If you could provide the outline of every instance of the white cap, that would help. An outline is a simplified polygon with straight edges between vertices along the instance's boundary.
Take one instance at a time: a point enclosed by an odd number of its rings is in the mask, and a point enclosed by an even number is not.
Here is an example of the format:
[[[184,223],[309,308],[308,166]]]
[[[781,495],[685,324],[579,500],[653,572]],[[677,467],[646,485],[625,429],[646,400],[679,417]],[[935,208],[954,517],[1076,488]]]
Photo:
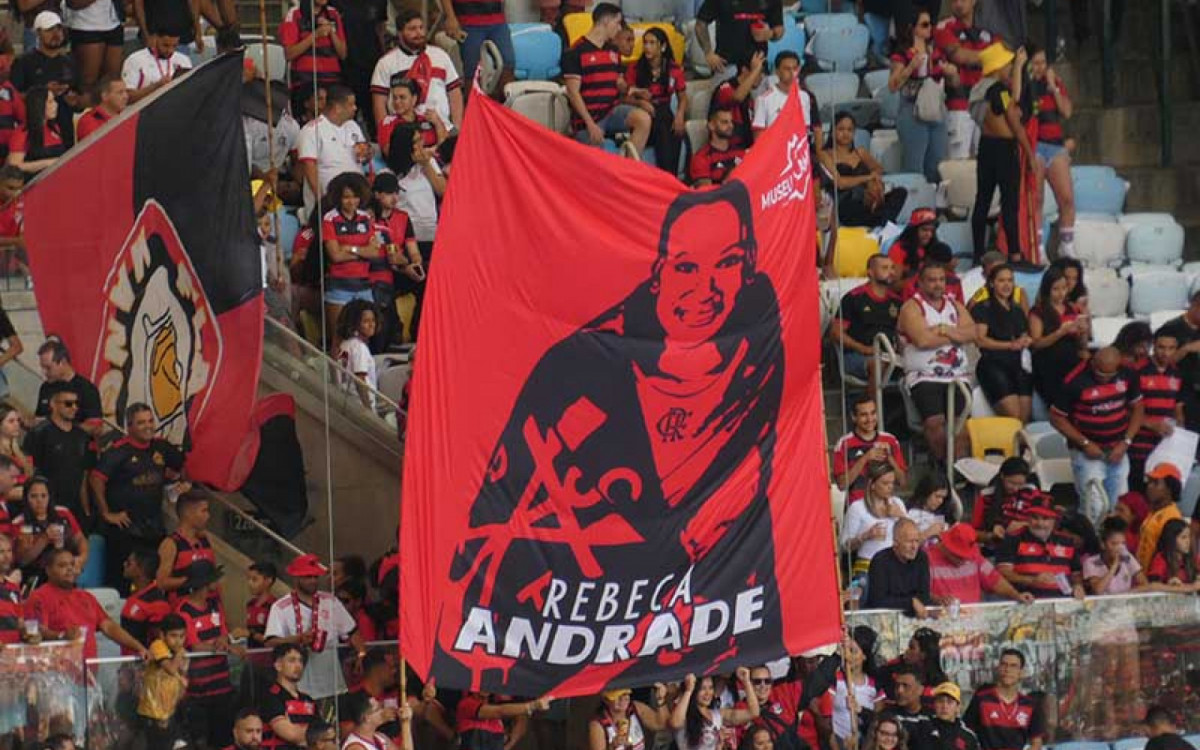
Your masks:
[[[33,25],[34,31],[42,31],[51,29],[62,25],[62,20],[58,14],[52,11],[41,11],[35,18]]]

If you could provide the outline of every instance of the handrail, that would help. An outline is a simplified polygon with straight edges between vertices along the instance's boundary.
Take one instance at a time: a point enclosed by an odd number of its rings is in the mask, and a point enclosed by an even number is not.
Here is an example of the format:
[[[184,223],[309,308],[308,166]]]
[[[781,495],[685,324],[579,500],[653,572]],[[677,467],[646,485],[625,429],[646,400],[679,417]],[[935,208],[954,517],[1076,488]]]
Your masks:
[[[98,657],[86,659],[85,663],[90,666],[97,666],[138,662],[143,661],[140,657],[133,655],[124,655],[116,657]],[[215,656],[229,656],[228,652],[206,651],[190,651],[186,653],[189,658],[201,658]],[[363,644],[368,648],[399,646],[399,640],[384,640],[370,641]],[[273,648],[262,647],[258,648],[246,649],[243,653],[247,656],[256,655],[264,655],[272,653]],[[49,644],[68,643],[68,641],[43,641],[42,644]]]
[[[898,366],[897,361],[897,353],[889,337],[883,333],[877,333],[873,342],[874,354],[873,358],[874,380],[876,387],[875,394],[879,429],[883,430],[884,420],[884,385],[889,382]],[[884,366],[885,360],[887,365],[885,371]]]
[[[345,366],[316,347],[303,337],[269,317],[265,317],[265,325],[271,328],[273,332],[280,332],[304,350],[307,354],[319,356],[326,366],[331,366],[355,379],[356,386],[367,389],[378,401],[394,411],[399,412],[400,408],[399,404],[368,384],[362,382]]]
[[[947,485],[952,502],[957,506],[956,511],[960,516],[963,508],[962,501],[955,490],[954,469],[957,456],[956,451],[956,439],[958,435],[965,427],[973,406],[973,394],[966,378],[956,377],[949,384],[953,387],[947,388],[947,400],[946,435],[947,443],[945,464]],[[962,414],[956,416],[956,390],[964,395],[964,408]]]

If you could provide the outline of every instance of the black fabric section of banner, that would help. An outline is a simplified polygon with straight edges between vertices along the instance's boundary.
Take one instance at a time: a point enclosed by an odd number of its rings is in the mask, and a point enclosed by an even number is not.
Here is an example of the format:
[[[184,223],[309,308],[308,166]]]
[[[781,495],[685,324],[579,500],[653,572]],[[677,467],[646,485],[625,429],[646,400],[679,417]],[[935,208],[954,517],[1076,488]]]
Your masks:
[[[271,525],[281,536],[290,539],[303,529],[308,510],[303,453],[297,434],[295,422],[291,416],[280,414],[269,419],[260,426],[260,446],[254,467],[240,491],[269,521]]]
[[[256,236],[241,113],[242,77],[242,54],[221,56],[188,74],[185,80],[163,93],[139,114],[133,176],[133,212],[136,216],[147,199],[153,198],[163,205],[195,267],[214,313],[219,315],[261,294],[261,257]]]

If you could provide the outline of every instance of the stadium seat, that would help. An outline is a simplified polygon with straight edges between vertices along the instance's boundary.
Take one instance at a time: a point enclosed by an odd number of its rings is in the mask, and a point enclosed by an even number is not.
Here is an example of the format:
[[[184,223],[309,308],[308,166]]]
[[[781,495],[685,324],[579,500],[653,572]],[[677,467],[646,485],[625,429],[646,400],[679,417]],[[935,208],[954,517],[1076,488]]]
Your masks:
[[[1111,345],[1122,328],[1133,320],[1122,315],[1117,317],[1095,317],[1091,319],[1091,347],[1100,348]]]
[[[1121,214],[1118,218],[1118,222],[1130,228],[1136,225],[1159,224],[1176,224],[1176,220],[1172,214],[1163,212],[1136,212]]]
[[[692,80],[687,82],[686,89],[688,100],[688,120],[707,120],[710,105],[716,86],[713,80]]]
[[[1159,310],[1150,314],[1149,319],[1150,326],[1152,331],[1156,331],[1163,325],[1170,321],[1183,315],[1187,310],[1182,309],[1177,310]]]
[[[828,109],[832,111],[843,104],[857,99],[860,81],[856,73],[850,72],[827,72],[810,74],[806,79],[805,84],[815,97],[819,108],[823,114]],[[825,118],[824,121],[832,125],[831,118]]]
[[[922,207],[935,207],[937,188],[928,182],[923,175],[915,173],[899,173],[890,175],[885,174],[883,180],[886,188],[904,187],[908,192],[905,203],[895,221],[899,224],[906,224],[913,211]]]
[[[1116,172],[1113,167],[1105,165],[1074,165],[1071,169],[1073,179],[1088,180],[1101,180],[1116,176]]]
[[[675,21],[676,5],[672,0],[622,0],[621,5],[622,14],[629,23],[636,21]]]
[[[1182,738],[1194,747],[1200,747],[1200,734],[1190,734],[1186,735]]]
[[[809,37],[814,37],[820,33],[831,32],[855,27],[860,22],[854,13],[835,13],[821,12],[806,15],[803,20],[805,31]]]
[[[1184,244],[1184,228],[1176,223],[1138,223],[1131,226],[1121,222],[1128,230],[1126,237],[1126,254],[1130,262],[1158,265],[1171,265],[1177,267],[1182,263]]]
[[[940,162],[938,169],[944,187],[947,210],[951,215],[960,218],[968,218],[973,206],[977,190],[975,160],[949,160]]]
[[[104,587],[97,587],[86,589],[97,601],[105,612],[115,621],[119,621],[122,604],[120,593],[116,589]],[[77,586],[82,587],[77,580]]]
[[[1148,741],[1146,737],[1136,737],[1132,738],[1126,738],[1117,740],[1112,743],[1113,750],[1143,750]]]
[[[1121,265],[1124,259],[1124,252],[1126,231],[1124,227],[1114,222],[1108,222],[1088,217],[1078,216],[1075,225],[1075,240],[1073,256],[1089,268],[1116,267]]]
[[[879,244],[875,237],[869,234],[866,228],[858,227],[839,227],[836,247],[834,253],[834,268],[839,277],[866,277],[868,259],[879,252]]]
[[[1186,275],[1177,271],[1161,270],[1157,269],[1141,272],[1136,272],[1132,275],[1129,307],[1131,315],[1138,317],[1147,317],[1153,312],[1167,310],[1178,310],[1186,308],[1188,304],[1190,282]]]
[[[569,133],[570,123],[570,112],[565,90],[562,85],[547,81],[517,81],[508,83],[505,87],[505,106],[552,130],[564,134]]]
[[[837,316],[841,300],[848,292],[866,282],[867,278],[839,278],[820,281],[820,293],[821,335],[825,334],[831,321]]]
[[[864,25],[858,24],[850,27],[822,31],[814,37],[812,52],[820,69],[834,71],[852,71],[860,69],[866,65],[870,36],[869,29]]]
[[[1037,296],[1038,291],[1045,271],[1041,269],[1031,270],[1015,269],[1014,276],[1015,282],[1024,292],[1032,305]]]
[[[1127,311],[1130,293],[1128,281],[1117,273],[1114,269],[1106,268],[1090,270],[1086,273],[1085,282],[1089,292],[1088,299],[1090,313],[1095,316],[1102,317],[1124,316]]]
[[[632,55],[621,59],[626,66],[641,57],[642,51],[642,37],[649,28],[658,28],[666,33],[676,62],[683,64],[686,46],[686,38],[670,23],[658,22],[631,23],[634,34],[634,47]]]
[[[269,71],[271,80],[283,82],[287,80],[288,66],[283,46],[269,42],[267,46],[267,69],[263,64],[263,48],[261,43],[246,43],[245,52],[246,57],[254,61],[256,68],[260,73],[265,69]]]
[[[1016,438],[1022,427],[1021,420],[1009,417],[994,416],[982,418],[971,418],[967,420],[966,427],[970,441],[972,458],[986,459],[990,453],[998,453],[1005,458],[1015,456],[1017,451]]]
[[[1038,486],[1047,493],[1057,484],[1073,484],[1074,479],[1066,439],[1047,421],[1032,421],[1023,427],[1018,436],[1019,442],[1024,445],[1022,452],[1032,471],[1038,477]]]
[[[562,54],[562,38],[548,28],[543,29],[536,26],[511,32],[515,58],[513,62],[515,79],[520,80],[548,80],[560,75],[560,61]]]
[[[279,246],[285,258],[290,261],[295,240],[300,230],[300,222],[295,213],[288,211],[281,211],[277,213]]]
[[[832,6],[831,0],[801,0],[800,5],[800,9],[801,13],[805,14],[807,19],[808,15],[813,14],[829,13]]]
[[[776,55],[785,50],[795,52],[803,61],[807,39],[804,27],[800,25],[794,17],[784,15],[784,35],[778,40],[771,40],[768,45],[768,59],[773,66]]]
[[[997,416],[984,394],[981,386],[975,385],[972,391],[973,395],[971,414],[971,419],[988,418]]]
[[[1074,167],[1072,173],[1076,211],[1081,212],[1096,212],[1114,214],[1121,214],[1129,184],[1109,169],[1109,173],[1093,169]]]
[[[92,534],[87,536],[89,551],[88,559],[84,568],[77,577],[76,584],[79,588],[89,589],[102,586],[105,573],[106,551],[106,537],[100,534]]]
[[[702,79],[708,79],[712,74],[704,53],[696,39],[695,30],[696,23],[693,19],[683,24],[681,29],[685,39],[685,69],[689,70]]]
[[[869,149],[870,153],[881,165],[886,173],[900,172],[903,168],[903,147],[896,130],[881,128],[875,130],[872,134]]]
[[[691,148],[691,153],[695,155],[708,141],[709,135],[707,127],[707,120],[687,120],[685,124],[686,132]]]
[[[955,256],[960,258],[973,256],[973,243],[970,224],[964,221],[942,223],[937,229],[937,235],[938,239],[950,246]]]
[[[875,70],[864,73],[862,79],[867,92],[873,98],[880,89],[887,89],[891,70],[885,69]]]
[[[563,28],[567,36],[568,42],[568,46],[572,46],[591,29],[593,22],[590,13],[584,12],[568,13],[562,17]]]
[[[530,30],[545,31],[552,31],[553,29],[551,25],[547,23],[537,22],[516,22],[514,23],[509,23],[510,34],[514,34]]]

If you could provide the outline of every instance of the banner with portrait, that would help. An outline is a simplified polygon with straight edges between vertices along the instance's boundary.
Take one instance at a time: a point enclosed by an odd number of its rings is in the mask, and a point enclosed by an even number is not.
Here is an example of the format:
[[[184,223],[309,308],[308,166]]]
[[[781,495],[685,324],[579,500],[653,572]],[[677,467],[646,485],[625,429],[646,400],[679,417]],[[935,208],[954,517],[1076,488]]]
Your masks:
[[[723,186],[694,192],[661,170],[577,144],[479,96],[473,98],[459,142],[433,261],[414,379],[404,470],[401,551],[402,649],[423,676],[434,675],[440,685],[513,694],[566,696],[755,664],[836,640],[839,626],[820,384],[814,180],[805,122],[795,96]]]

